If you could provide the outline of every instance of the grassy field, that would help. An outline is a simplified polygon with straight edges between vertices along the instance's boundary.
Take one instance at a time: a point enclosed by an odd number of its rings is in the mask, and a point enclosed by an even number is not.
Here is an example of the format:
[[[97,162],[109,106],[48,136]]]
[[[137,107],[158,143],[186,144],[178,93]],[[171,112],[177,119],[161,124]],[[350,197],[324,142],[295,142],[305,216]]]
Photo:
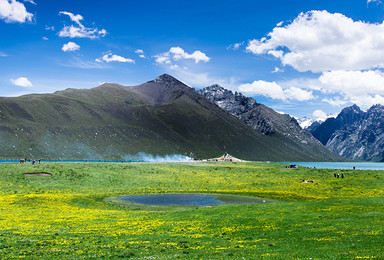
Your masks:
[[[105,163],[44,163],[40,165],[22,164],[0,164],[0,259],[18,258],[37,259],[87,259],[91,258],[176,259],[384,259],[384,171],[360,171],[305,169],[287,169],[284,165],[268,163],[193,163],[189,164]],[[266,198],[275,201],[271,203],[240,205],[224,205],[213,207],[145,207],[117,202],[116,197],[126,194],[152,194],[156,193],[187,193],[234,194]],[[48,172],[53,176],[24,176],[23,173]],[[343,179],[334,177],[334,172],[345,175]],[[302,179],[315,181],[312,183],[300,183]]]

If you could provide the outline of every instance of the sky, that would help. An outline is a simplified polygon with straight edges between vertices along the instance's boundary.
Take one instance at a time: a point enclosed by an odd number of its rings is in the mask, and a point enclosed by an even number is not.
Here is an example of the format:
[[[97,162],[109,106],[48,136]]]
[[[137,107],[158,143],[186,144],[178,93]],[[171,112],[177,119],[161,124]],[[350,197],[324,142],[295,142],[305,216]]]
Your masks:
[[[18,96],[33,93],[51,93],[68,88],[86,89],[96,87],[106,82],[129,86],[136,85],[152,80],[162,74],[167,73],[196,89],[218,84],[226,88],[255,98],[257,102],[296,117],[321,118],[328,114],[336,115],[345,107],[354,104],[366,109],[375,104],[384,104],[384,2],[377,0],[289,0],[190,0],[108,0],[70,0],[62,1],[40,0],[0,0],[0,96]]]

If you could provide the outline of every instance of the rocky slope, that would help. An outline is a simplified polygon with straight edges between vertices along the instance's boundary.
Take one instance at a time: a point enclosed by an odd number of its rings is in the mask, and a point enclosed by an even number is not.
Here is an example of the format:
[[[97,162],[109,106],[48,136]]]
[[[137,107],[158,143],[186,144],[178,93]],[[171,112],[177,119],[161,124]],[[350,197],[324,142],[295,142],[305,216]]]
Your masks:
[[[316,127],[311,126],[310,130],[313,136],[317,139],[323,144],[326,145],[333,134],[338,130],[342,129],[347,126],[352,125],[356,122],[360,121],[363,118],[365,114],[357,105],[353,105],[342,110],[336,118],[329,118],[324,122]]]
[[[308,152],[309,154],[313,152],[327,154],[329,151],[306,130],[302,129],[296,120],[296,119],[286,114],[281,114],[264,105],[257,103],[255,99],[245,96],[240,93],[227,90],[218,85],[214,85],[197,91],[202,95],[214,102],[220,107],[239,119],[257,131],[267,136],[283,136],[288,139],[293,143],[300,146],[302,150]],[[342,159],[336,156],[335,159]]]
[[[379,161],[384,161],[384,107],[381,105],[377,105],[373,106],[366,112],[361,111],[360,108],[355,105],[345,109],[339,114],[337,118],[332,120],[332,126],[337,126],[332,133],[326,143],[327,147],[337,153],[347,158],[356,160]],[[326,128],[323,125],[316,130],[317,131]],[[329,135],[330,130],[327,134]]]

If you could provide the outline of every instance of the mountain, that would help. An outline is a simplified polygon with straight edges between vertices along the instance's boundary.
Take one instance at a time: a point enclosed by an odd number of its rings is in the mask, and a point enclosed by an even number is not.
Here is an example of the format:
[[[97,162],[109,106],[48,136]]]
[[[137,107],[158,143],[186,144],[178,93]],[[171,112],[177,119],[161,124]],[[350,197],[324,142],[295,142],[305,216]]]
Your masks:
[[[311,131],[312,135],[322,143],[326,146],[331,137],[336,131],[353,124],[359,121],[363,118],[365,114],[357,105],[352,105],[354,106],[348,107],[343,109],[336,118],[329,118],[323,123],[318,126]]]
[[[335,157],[329,152],[304,149],[302,144],[295,142],[283,135],[265,135],[253,129],[198,93],[194,90],[171,76],[165,74],[152,81],[136,86],[125,86],[107,83],[92,89],[69,89],[51,94],[28,95],[12,98],[0,97],[0,158],[19,158],[68,159],[110,159],[119,160],[132,158],[128,156],[142,152],[150,154],[187,154],[194,153],[197,158],[211,158],[221,155],[226,151],[236,157],[251,160],[330,160]]]
[[[311,133],[315,131],[323,122],[324,122],[326,121],[321,121],[315,120],[317,121],[314,121],[308,126],[303,129],[305,129]]]
[[[356,105],[343,110],[333,122],[334,125],[338,125],[338,129],[335,129],[327,141],[326,145],[328,148],[345,157],[356,160],[371,161],[384,161],[384,107],[381,105],[377,105],[373,106],[366,112],[361,111]],[[322,126],[317,129],[324,129],[324,127]]]
[[[315,154],[326,157],[329,155],[329,150],[327,149],[307,131],[302,129],[296,120],[296,119],[286,114],[279,113],[264,105],[257,103],[255,99],[245,96],[240,93],[227,90],[216,84],[197,91],[205,97],[215,103],[220,107],[228,112],[258,132],[272,139],[276,138],[281,139],[283,143],[289,142],[291,144],[292,150],[295,149],[307,154]],[[333,155],[335,160],[342,160],[339,156]]]
[[[299,124],[302,128],[307,130],[312,133],[313,132],[315,131],[318,126],[319,126],[329,118],[335,117],[333,115],[329,114],[324,117],[319,118],[317,119],[313,119],[305,117],[299,118],[297,120]]]
[[[300,118],[296,118],[296,119],[298,123],[301,127],[301,128],[306,129],[312,125],[316,122],[318,121],[315,120],[310,118],[304,117]]]

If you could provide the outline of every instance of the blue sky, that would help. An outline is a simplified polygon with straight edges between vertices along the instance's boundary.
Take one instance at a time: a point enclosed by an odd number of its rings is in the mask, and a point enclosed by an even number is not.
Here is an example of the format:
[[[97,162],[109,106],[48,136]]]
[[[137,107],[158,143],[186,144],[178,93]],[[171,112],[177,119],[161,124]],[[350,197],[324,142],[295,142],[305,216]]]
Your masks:
[[[153,79],[166,72],[197,89],[217,83],[224,87],[253,97],[259,102],[294,116],[315,118],[330,114],[336,114],[344,107],[355,103],[365,109],[376,103],[384,103],[384,4],[378,0],[330,1],[294,0],[290,1],[244,0],[199,0],[191,1],[169,0],[164,1],[146,0],[75,1],[21,0],[0,0],[0,96],[17,96],[30,93],[50,93],[68,88],[93,88],[107,81],[124,85],[137,85]]]

